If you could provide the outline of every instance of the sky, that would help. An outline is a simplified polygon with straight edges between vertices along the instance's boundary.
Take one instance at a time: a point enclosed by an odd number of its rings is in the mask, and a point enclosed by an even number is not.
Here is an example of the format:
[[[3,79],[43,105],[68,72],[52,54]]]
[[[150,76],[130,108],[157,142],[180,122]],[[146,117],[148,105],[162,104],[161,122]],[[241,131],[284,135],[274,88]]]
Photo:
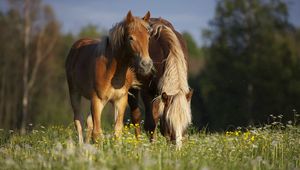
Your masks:
[[[186,31],[191,33],[198,44],[198,45],[202,45],[201,30],[209,27],[209,21],[213,18],[216,4],[216,0],[88,0],[84,1],[82,0],[43,0],[43,2],[52,6],[58,19],[61,24],[63,32],[67,32],[78,33],[82,27],[88,24],[96,25],[100,28],[110,29],[116,22],[121,21],[130,9],[135,16],[144,16],[149,9],[152,17],[162,17],[170,21],[179,32]],[[300,0],[285,0],[288,4],[290,15],[290,21],[296,26],[300,27]],[[0,0],[0,9],[3,4],[4,0]]]

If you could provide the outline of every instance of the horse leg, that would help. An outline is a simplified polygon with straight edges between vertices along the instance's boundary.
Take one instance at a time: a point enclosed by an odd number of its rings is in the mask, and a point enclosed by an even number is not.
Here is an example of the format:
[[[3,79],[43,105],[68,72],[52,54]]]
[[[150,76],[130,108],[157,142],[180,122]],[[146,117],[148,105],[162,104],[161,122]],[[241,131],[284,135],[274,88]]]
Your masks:
[[[114,102],[115,108],[115,109],[117,112],[116,116],[118,116],[115,119],[115,135],[117,138],[121,135],[123,126],[124,113],[127,105],[128,95],[126,94],[125,96],[121,97],[121,98]]]
[[[152,115],[154,120],[155,126],[155,128],[159,120],[160,116],[159,109],[160,105],[160,101],[158,100],[156,100],[152,102]]]
[[[101,136],[102,136],[101,121],[101,114],[104,107],[104,102],[101,100],[96,96],[94,96],[91,100],[91,109],[93,125],[93,129],[92,133],[94,142],[98,142]],[[90,125],[90,122],[89,123]]]
[[[141,114],[140,110],[138,106],[139,98],[138,92],[140,92],[136,89],[131,89],[130,92],[133,95],[128,95],[128,103],[130,107],[131,111],[131,120],[133,124],[135,127],[135,133],[137,139],[140,134],[141,134],[141,125],[140,127],[141,119]]]
[[[175,141],[176,145],[176,148],[179,149],[182,147],[182,133],[183,132],[179,131],[174,132],[176,133],[176,137]]]
[[[151,96],[144,93],[143,95],[143,99],[145,107],[145,125],[144,127],[146,131],[150,136],[150,140],[151,142],[154,141],[155,135],[155,130],[157,122],[155,121],[152,111],[153,111],[152,108],[152,99],[155,97],[151,97]]]
[[[83,142],[83,136],[82,132],[83,118],[82,114],[80,113],[80,109],[81,97],[79,93],[75,93],[70,91],[70,94],[71,104],[74,114],[74,121],[75,127],[77,131],[78,135],[79,144],[82,144]]]
[[[87,126],[86,141],[84,142],[89,143],[90,143],[91,135],[92,137],[93,125],[93,119],[91,113],[90,113],[87,118]]]

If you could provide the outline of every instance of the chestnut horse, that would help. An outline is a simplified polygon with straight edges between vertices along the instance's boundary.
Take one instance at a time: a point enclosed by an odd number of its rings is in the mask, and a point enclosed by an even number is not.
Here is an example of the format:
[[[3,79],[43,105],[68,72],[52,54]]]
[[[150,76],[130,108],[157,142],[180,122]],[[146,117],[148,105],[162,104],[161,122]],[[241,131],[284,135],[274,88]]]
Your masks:
[[[153,64],[148,52],[149,34],[150,29],[149,25],[150,11],[141,19],[132,15],[130,10],[125,19],[117,24],[110,30],[109,35],[104,37],[100,40],[86,39],[81,39],[74,43],[70,51],[66,60],[66,71],[71,103],[73,109],[75,126],[78,133],[79,144],[83,143],[82,129],[83,125],[82,115],[80,112],[80,102],[82,96],[91,101],[91,113],[87,119],[87,127],[86,142],[88,142],[92,134],[94,141],[97,141],[102,134],[101,123],[101,113],[104,107],[107,102],[112,102],[115,108],[115,126],[114,131],[116,137],[120,136],[123,126],[123,122],[124,112],[127,105],[128,95],[129,88],[133,88],[139,84],[137,80],[133,69],[135,68],[140,74],[145,75],[150,74]]]
[[[145,107],[145,129],[150,135],[150,140],[154,140],[154,133],[159,119],[160,117],[160,130],[163,135],[175,143],[179,147],[181,146],[183,133],[191,122],[191,116],[190,101],[193,93],[188,84],[188,71],[187,62],[188,54],[186,45],[184,40],[180,33],[175,30],[171,23],[161,18],[158,19],[150,18],[150,24],[152,28],[152,38],[150,39],[149,50],[151,59],[152,58],[156,72],[155,74],[146,76],[138,74],[138,80],[142,83],[141,94]],[[129,103],[132,113],[132,122],[135,124],[140,124],[141,118],[141,114],[138,105],[139,89],[131,89],[130,92],[135,96],[129,96]],[[140,135],[140,129],[138,125],[136,128],[136,135]]]

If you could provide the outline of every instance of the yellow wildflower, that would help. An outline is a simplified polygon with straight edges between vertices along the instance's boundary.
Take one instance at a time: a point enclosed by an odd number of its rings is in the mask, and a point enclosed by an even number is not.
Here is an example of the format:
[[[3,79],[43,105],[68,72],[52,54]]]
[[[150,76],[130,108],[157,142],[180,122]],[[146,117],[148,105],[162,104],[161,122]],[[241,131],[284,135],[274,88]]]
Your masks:
[[[250,132],[248,131],[244,133],[244,140],[247,140],[249,136]]]

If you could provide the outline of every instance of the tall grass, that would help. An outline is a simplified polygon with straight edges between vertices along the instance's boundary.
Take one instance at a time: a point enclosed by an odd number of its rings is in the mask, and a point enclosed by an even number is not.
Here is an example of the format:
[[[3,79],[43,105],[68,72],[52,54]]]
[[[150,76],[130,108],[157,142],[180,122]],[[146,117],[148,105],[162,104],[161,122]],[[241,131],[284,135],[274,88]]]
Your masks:
[[[85,144],[80,147],[78,146],[75,131],[72,126],[68,127],[54,126],[36,128],[26,135],[21,136],[12,131],[0,130],[0,169],[98,169],[153,169],[157,170],[176,169],[186,169],[190,170],[195,169],[300,169],[300,128],[290,122],[286,125],[277,122],[260,128],[252,127],[242,130],[238,129],[221,133],[190,132],[184,141],[182,149],[178,150],[171,144],[158,134],[157,139],[154,143],[149,143],[147,136],[143,135],[136,141],[133,131],[133,127],[129,125],[125,128],[122,138],[116,139],[112,136],[113,132],[107,132],[101,142],[96,144]]]

